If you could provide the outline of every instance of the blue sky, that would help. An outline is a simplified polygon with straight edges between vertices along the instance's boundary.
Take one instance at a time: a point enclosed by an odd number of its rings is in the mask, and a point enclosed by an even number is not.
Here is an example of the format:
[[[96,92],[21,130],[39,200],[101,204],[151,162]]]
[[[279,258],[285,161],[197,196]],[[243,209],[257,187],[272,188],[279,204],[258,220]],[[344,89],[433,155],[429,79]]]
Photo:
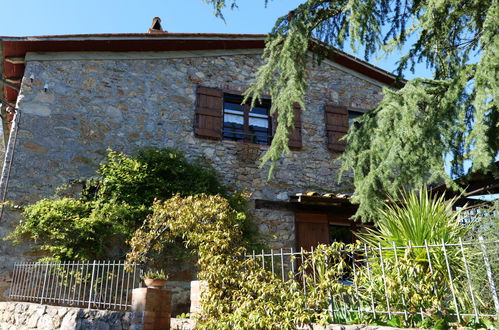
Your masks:
[[[0,0],[2,11],[2,16],[0,20],[0,35],[7,36],[24,36],[66,34],[123,33],[146,33],[154,16],[161,16],[163,28],[170,32],[219,33],[266,33],[270,31],[276,19],[292,10],[305,0],[270,0],[266,9],[263,0],[238,0],[238,9],[233,10],[227,9],[224,13],[226,22],[214,16],[212,8],[201,0],[150,0],[144,1],[120,0],[27,0],[20,1]],[[373,59],[369,62],[391,72],[394,70],[400,54],[394,54],[377,62]],[[416,74],[406,72],[406,78],[421,77],[430,77],[431,73],[422,65],[418,65]],[[362,58],[362,53],[355,55]]]

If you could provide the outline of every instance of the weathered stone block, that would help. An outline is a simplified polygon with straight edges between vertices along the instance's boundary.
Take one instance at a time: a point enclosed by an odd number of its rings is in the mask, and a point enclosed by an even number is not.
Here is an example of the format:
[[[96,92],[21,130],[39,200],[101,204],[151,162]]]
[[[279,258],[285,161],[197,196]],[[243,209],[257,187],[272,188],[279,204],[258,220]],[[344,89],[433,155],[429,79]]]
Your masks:
[[[206,281],[202,281],[199,280],[195,281],[191,281],[191,288],[190,301],[191,299],[190,313],[199,313],[201,310],[201,295],[208,289]]]
[[[23,143],[23,147],[28,151],[39,155],[47,153],[48,149],[47,147],[31,141],[27,141]]]

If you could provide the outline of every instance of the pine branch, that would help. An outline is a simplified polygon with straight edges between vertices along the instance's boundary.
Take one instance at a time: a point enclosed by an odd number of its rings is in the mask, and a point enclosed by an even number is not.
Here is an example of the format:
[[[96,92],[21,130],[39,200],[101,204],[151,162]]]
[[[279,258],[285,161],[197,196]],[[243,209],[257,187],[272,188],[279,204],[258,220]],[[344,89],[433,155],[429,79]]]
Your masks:
[[[314,59],[317,64],[336,47],[341,49],[346,41],[353,49],[362,48],[366,59],[381,51],[387,54],[403,47],[410,39],[412,43],[407,53],[399,61],[396,71],[400,77],[408,69],[414,71],[415,65],[422,62],[435,71],[432,79],[418,79],[408,82],[401,91],[384,90],[385,97],[376,110],[361,120],[359,126],[350,130],[347,137],[348,147],[341,159],[343,171],[353,171],[355,190],[353,201],[361,203],[357,215],[368,219],[377,203],[386,196],[396,194],[402,186],[408,189],[422,185],[443,182],[454,185],[445,168],[450,162],[453,174],[463,174],[465,162],[472,162],[472,169],[486,169],[499,155],[499,133],[497,97],[499,93],[499,9],[498,0],[483,1],[439,0],[329,0],[307,0],[294,10],[278,19],[267,39],[263,55],[264,64],[257,72],[255,81],[245,93],[255,101],[263,94],[270,94],[272,101],[271,113],[277,114],[278,126],[271,146],[262,159],[262,165],[271,162],[270,173],[281,156],[290,152],[287,146],[288,136],[293,127],[293,104],[298,103],[306,111],[304,101],[308,85],[306,72],[309,50],[314,49]],[[220,9],[225,5],[225,0],[207,0]],[[313,38],[327,46],[316,47]],[[473,52],[478,52],[478,60],[470,58]]]

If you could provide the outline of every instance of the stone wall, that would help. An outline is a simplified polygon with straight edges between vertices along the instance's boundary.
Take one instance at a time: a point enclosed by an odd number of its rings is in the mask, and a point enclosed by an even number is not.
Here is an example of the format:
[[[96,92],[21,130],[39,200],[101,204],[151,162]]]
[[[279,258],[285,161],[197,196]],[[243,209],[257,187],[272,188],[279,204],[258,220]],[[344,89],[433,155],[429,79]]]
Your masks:
[[[202,85],[240,92],[247,88],[261,62],[258,54],[238,54],[192,57],[188,54],[156,54],[149,59],[147,52],[139,56],[122,54],[117,59],[108,54],[91,53],[79,54],[28,54],[26,67],[17,104],[19,109],[17,137],[8,147],[13,152],[11,169],[3,179],[1,187],[6,189],[6,199],[24,205],[53,194],[57,187],[72,180],[92,177],[109,148],[130,154],[146,146],[173,147],[185,151],[189,158],[202,156],[218,170],[221,180],[231,188],[249,191],[253,200],[288,201],[288,195],[309,190],[321,191],[349,192],[350,184],[337,185],[338,164],[334,162],[335,155],[327,151],[324,118],[324,104],[339,104],[365,109],[372,109],[381,99],[381,86],[369,79],[326,61],[322,66],[309,68],[310,85],[305,102],[308,110],[302,113],[303,148],[281,159],[276,167],[273,179],[267,182],[268,167],[259,168],[259,158],[267,150],[266,146],[226,141],[215,141],[195,138],[193,130],[197,86]],[[254,209],[255,220],[261,230],[268,235],[271,248],[294,247],[294,214],[288,210]],[[33,258],[27,247],[12,247],[9,242],[0,241],[0,281],[8,281],[10,267],[15,260]],[[12,230],[19,220],[19,213],[6,210],[0,222],[0,236]]]
[[[141,329],[141,323],[130,324],[133,316],[131,312],[122,312],[84,309],[42,305],[33,303],[17,302],[0,302],[0,329],[4,330],[21,329],[42,329],[46,330],[61,329],[91,329],[124,330],[128,329],[133,330],[137,330]]]

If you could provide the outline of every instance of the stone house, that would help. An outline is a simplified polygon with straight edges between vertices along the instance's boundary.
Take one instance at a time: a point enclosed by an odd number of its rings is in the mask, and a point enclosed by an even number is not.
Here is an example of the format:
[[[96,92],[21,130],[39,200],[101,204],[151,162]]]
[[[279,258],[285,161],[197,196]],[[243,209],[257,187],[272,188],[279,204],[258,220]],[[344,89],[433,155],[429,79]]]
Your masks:
[[[249,86],[259,65],[266,35],[160,33],[143,34],[114,34],[25,37],[0,37],[0,84],[5,152],[0,187],[1,198],[23,205],[53,194],[57,187],[72,180],[93,176],[99,163],[105,156],[107,148],[131,153],[146,146],[175,147],[184,151],[190,157],[202,156],[218,170],[224,183],[237,189],[251,192],[251,208],[260,231],[272,237],[269,242],[273,249],[306,246],[337,239],[348,239],[353,224],[346,219],[356,211],[345,196],[352,190],[348,183],[337,184],[338,164],[333,161],[344,148],[344,143],[337,140],[347,131],[349,121],[375,107],[382,97],[382,88],[394,86],[395,76],[339,50],[319,67],[309,65],[309,88],[305,101],[307,110],[296,109],[296,128],[290,140],[291,154],[281,159],[271,180],[267,180],[268,168],[259,168],[259,159],[270,143],[275,124],[268,111],[271,100],[267,99],[253,109],[240,105],[242,92]],[[32,257],[27,247],[12,247],[9,242],[0,241],[0,277],[5,289],[13,262]],[[20,213],[1,209],[0,236],[5,236],[19,221]]]

